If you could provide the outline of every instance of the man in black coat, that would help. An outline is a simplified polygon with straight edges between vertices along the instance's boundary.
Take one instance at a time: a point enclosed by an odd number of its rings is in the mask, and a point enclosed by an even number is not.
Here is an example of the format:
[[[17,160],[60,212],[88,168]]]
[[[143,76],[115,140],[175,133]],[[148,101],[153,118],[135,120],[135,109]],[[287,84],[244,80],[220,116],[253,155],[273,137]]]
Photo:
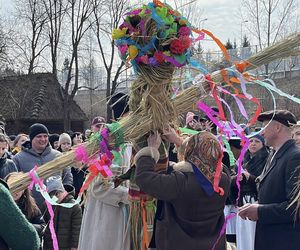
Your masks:
[[[257,179],[259,183],[258,194],[258,204],[247,204],[240,208],[239,214],[243,219],[247,219],[257,221],[256,227],[255,246],[255,250],[264,250],[268,249],[277,250],[291,250],[300,249],[300,220],[294,220],[293,214],[295,207],[293,206],[288,209],[289,202],[291,201],[293,190],[299,177],[300,155],[300,147],[295,146],[295,141],[291,139],[291,132],[290,125],[296,123],[296,119],[294,115],[286,110],[263,112],[258,119],[263,122],[263,127],[267,126],[262,133],[265,139],[266,145],[272,147],[274,151],[269,158],[264,169],[262,174]]]

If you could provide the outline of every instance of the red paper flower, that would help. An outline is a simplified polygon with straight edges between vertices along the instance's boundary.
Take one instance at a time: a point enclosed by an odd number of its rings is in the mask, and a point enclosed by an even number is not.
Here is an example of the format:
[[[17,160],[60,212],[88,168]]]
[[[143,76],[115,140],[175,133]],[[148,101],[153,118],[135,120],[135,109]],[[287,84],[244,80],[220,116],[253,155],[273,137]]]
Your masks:
[[[182,36],[188,36],[192,33],[191,32],[190,28],[186,26],[182,26],[179,30],[179,35]]]
[[[160,64],[165,62],[163,55],[164,54],[160,51],[156,51],[154,54],[154,57],[159,64],[160,62]]]
[[[192,44],[192,40],[187,36],[181,36],[179,39],[182,44],[182,46],[186,49],[188,49]]]
[[[170,51],[174,54],[180,55],[184,53],[186,48],[179,39],[175,39],[171,42],[170,47]]]

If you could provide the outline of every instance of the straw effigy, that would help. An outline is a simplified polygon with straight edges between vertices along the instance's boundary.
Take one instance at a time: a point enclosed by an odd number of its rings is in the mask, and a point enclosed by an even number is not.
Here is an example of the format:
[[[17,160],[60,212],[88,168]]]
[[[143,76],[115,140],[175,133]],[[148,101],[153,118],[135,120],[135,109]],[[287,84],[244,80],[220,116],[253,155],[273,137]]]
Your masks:
[[[175,66],[167,62],[156,67],[152,67],[145,65],[137,65],[136,67],[138,76],[137,80],[133,83],[130,98],[130,115],[120,120],[120,128],[124,133],[124,140],[128,142],[133,142],[146,135],[153,130],[161,130],[166,126],[175,122],[178,115],[189,111],[194,108],[197,101],[209,94],[211,88],[211,84],[221,84],[223,81],[223,76],[221,71],[212,72],[211,76],[212,82],[205,81],[205,78],[191,87],[185,90],[173,99],[170,99],[171,91],[171,82]],[[300,34],[297,34],[269,47],[245,61],[239,64],[244,66],[241,71],[253,69],[277,59],[299,54],[300,38]],[[40,178],[44,179],[63,169],[76,161],[75,151],[73,150],[56,159],[39,167],[36,171]],[[10,185],[10,189],[12,193],[23,190],[30,184],[31,180],[29,174],[24,174],[24,176]],[[84,144],[89,156],[97,154],[99,150],[99,141],[92,140]],[[156,35],[153,23],[149,20],[146,20],[145,27],[149,24],[149,28],[147,28],[147,32],[152,35]],[[145,45],[150,38],[141,37],[137,37],[136,42],[145,43]],[[114,134],[110,134],[110,147],[114,148]],[[167,46],[173,38],[161,41],[162,45]]]

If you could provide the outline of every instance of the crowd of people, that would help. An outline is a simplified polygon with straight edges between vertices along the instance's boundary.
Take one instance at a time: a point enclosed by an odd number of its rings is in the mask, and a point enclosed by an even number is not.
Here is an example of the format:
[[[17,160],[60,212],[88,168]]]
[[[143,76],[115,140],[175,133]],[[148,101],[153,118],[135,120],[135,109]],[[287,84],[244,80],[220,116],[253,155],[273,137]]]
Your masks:
[[[133,244],[129,217],[132,213],[130,204],[128,183],[120,180],[134,168],[134,181],[140,191],[156,199],[156,213],[153,221],[152,240],[148,239],[149,249],[216,249],[220,250],[231,249],[245,250],[282,249],[291,250],[300,249],[300,224],[298,219],[293,217],[295,206],[289,207],[300,172],[300,125],[293,114],[286,110],[263,112],[257,119],[262,123],[261,128],[251,129],[244,127],[244,132],[249,139],[249,145],[242,161],[242,175],[238,175],[237,160],[240,156],[242,148],[241,138],[234,136],[228,139],[228,146],[219,144],[219,128],[206,116],[201,117],[191,112],[187,113],[185,123],[186,131],[192,130],[194,135],[184,132],[180,133],[170,126],[163,131],[150,133],[145,146],[137,150],[134,145],[126,144],[121,162],[112,164],[113,177],[106,179],[99,176],[91,183],[85,202],[79,205],[76,199],[87,175],[87,166],[81,163],[76,163],[55,174],[44,181],[48,193],[59,204],[73,204],[68,207],[59,205],[53,206],[54,214],[54,227],[60,249],[141,250]],[[0,233],[0,249],[53,249],[53,240],[50,228],[51,214],[47,211],[44,199],[39,191],[26,189],[19,192],[10,194],[9,185],[22,174],[42,165],[75,148],[89,138],[91,134],[100,132],[107,122],[104,117],[94,117],[91,127],[84,132],[67,132],[59,134],[50,134],[46,126],[39,123],[33,124],[29,129],[27,134],[22,132],[16,136],[6,135],[4,124],[0,125],[0,214],[1,218]],[[172,146],[165,148],[168,159],[165,170],[157,170],[161,156],[160,147],[166,141]],[[233,217],[227,223],[225,235],[221,233],[226,216]],[[214,112],[219,112],[215,107]]]

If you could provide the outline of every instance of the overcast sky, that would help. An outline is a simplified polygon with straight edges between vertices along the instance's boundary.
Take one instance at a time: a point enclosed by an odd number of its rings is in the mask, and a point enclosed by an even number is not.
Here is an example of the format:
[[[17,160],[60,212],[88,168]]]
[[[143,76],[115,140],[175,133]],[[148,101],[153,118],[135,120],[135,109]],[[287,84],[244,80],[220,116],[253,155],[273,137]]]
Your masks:
[[[201,22],[203,28],[207,29],[210,31],[224,43],[226,42],[229,37],[232,42],[235,38],[239,44],[241,33],[241,19],[243,19],[239,16],[240,2],[242,0],[198,0],[197,3],[199,7],[200,18],[208,20]],[[2,15],[8,14],[12,7],[11,0],[0,0],[0,6]],[[202,43],[204,47],[210,48],[214,48],[211,42],[204,41]],[[172,0],[166,2],[169,2],[172,6]],[[243,27],[243,30],[246,31],[246,27]],[[186,0],[186,2],[191,2],[191,0]],[[247,23],[244,23],[243,26],[247,25]]]

